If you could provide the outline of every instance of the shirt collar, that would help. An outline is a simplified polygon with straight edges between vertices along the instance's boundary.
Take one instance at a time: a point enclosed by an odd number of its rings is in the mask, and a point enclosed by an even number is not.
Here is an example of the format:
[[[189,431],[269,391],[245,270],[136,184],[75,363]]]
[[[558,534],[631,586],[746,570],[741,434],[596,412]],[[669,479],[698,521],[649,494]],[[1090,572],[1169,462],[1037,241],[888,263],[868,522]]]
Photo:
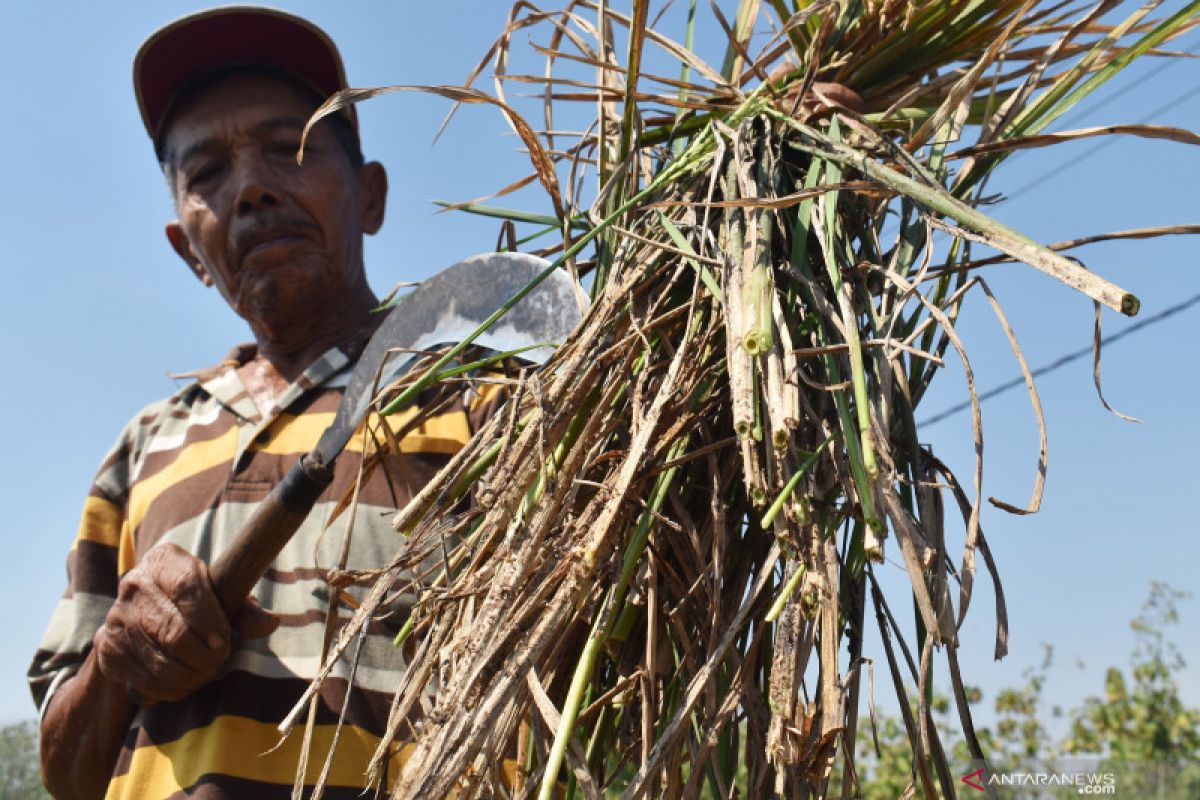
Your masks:
[[[257,356],[258,349],[255,343],[238,344],[217,364],[193,372],[175,374],[170,377],[194,379],[199,387],[237,416],[257,427],[263,427],[311,389],[323,385],[333,388],[344,388],[348,379],[349,367],[361,354],[369,338],[369,332],[363,332],[343,344],[330,348],[311,363],[286,389],[271,409],[259,409],[247,391],[236,370]]]

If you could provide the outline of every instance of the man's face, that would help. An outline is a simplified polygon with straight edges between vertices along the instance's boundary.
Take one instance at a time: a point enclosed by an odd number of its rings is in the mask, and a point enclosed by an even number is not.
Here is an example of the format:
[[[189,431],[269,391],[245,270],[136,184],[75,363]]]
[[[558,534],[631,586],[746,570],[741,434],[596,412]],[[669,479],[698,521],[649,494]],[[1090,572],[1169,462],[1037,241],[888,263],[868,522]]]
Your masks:
[[[290,81],[257,74],[235,74],[210,86],[178,112],[167,133],[166,149],[178,219],[168,226],[168,236],[176,250],[206,282],[214,283],[229,304],[255,327],[285,340],[302,335],[325,313],[350,300],[366,287],[362,255],[362,233],[375,233],[382,221],[387,179],[378,163],[355,168],[327,125],[316,125],[307,142],[303,167],[294,161],[302,129],[313,108],[313,101]]]

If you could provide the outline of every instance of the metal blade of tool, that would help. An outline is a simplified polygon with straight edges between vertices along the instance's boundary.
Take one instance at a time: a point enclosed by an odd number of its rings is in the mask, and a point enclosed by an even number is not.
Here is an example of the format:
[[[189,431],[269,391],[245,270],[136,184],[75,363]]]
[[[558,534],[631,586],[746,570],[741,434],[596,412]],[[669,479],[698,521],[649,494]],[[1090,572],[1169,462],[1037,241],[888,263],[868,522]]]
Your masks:
[[[375,387],[400,374],[420,356],[407,351],[427,350],[466,339],[480,324],[549,266],[546,260],[524,253],[488,253],[464,260],[423,281],[418,288],[398,300],[368,344],[354,370],[333,423],[321,437],[316,447],[327,465],[339,454],[367,412]],[[537,344],[561,342],[582,319],[575,285],[566,272],[557,270],[474,342],[478,345],[503,353]],[[521,353],[521,358],[542,364],[554,350],[546,345]]]
[[[548,270],[550,263],[525,254],[497,253],[467,259],[433,276],[395,304],[370,340],[354,369],[333,423],[322,435],[316,448],[298,460],[255,510],[243,528],[209,566],[209,575],[220,604],[228,614],[234,613],[300,525],[332,479],[333,463],[369,409],[375,387],[410,368],[417,356],[411,351],[465,341],[479,326]],[[485,334],[476,339],[476,343],[501,352],[564,339],[581,319],[580,292],[567,274],[557,269],[536,286]]]

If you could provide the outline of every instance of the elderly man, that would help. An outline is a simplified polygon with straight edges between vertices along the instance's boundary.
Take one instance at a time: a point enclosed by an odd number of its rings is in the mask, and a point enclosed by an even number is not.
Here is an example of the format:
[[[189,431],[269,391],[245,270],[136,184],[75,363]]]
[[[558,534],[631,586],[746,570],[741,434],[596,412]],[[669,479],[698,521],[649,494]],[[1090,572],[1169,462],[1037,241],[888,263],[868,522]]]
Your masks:
[[[403,504],[467,439],[487,404],[461,397],[416,429],[359,490],[357,510],[323,533],[324,523],[357,476],[363,455],[355,439],[312,514],[255,589],[252,600],[230,621],[212,593],[206,567],[298,457],[309,450],[334,414],[351,367],[374,326],[377,301],[364,275],[363,234],[374,234],[383,222],[388,179],[381,164],[363,161],[353,111],[324,120],[310,135],[303,167],[294,160],[303,124],[325,96],[346,85],[338,52],[326,35],[305,20],[265,9],[226,8],[190,16],[158,31],[142,46],[133,69],[139,106],[170,188],[177,218],[165,227],[171,247],[205,285],[212,286],[249,325],[255,342],[235,348],[219,365],[192,374],[194,381],[137,414],[104,460],[85,503],[82,524],[68,559],[69,583],[30,670],[31,687],[42,714],[42,767],[46,785],[60,797],[284,797],[294,781],[302,737],[297,733],[279,748],[275,726],[294,704],[319,665],[329,601],[344,615],[357,590],[326,582],[342,551],[343,522],[354,516],[348,567],[366,570],[386,562],[397,546],[385,513]],[[366,765],[378,745],[403,659],[385,624],[371,627],[351,689],[349,669],[338,671],[320,690],[307,782],[315,781],[343,708],[346,715],[326,796],[361,796]]]

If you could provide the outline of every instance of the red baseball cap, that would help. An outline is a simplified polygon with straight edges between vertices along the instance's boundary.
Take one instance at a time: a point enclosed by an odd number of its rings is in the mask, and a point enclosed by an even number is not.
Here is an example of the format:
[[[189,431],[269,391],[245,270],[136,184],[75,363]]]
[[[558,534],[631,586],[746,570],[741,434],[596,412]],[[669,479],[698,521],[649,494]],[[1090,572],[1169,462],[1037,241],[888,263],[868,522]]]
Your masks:
[[[303,18],[274,9],[254,6],[226,6],[182,17],[157,30],[140,47],[133,64],[134,88],[143,122],[151,138],[157,142],[165,116],[177,94],[195,78],[220,68],[239,65],[268,67],[285,71],[313,88],[320,96],[325,97],[347,86],[343,64],[336,45],[323,30]],[[356,115],[351,105],[344,112],[357,128]]]

